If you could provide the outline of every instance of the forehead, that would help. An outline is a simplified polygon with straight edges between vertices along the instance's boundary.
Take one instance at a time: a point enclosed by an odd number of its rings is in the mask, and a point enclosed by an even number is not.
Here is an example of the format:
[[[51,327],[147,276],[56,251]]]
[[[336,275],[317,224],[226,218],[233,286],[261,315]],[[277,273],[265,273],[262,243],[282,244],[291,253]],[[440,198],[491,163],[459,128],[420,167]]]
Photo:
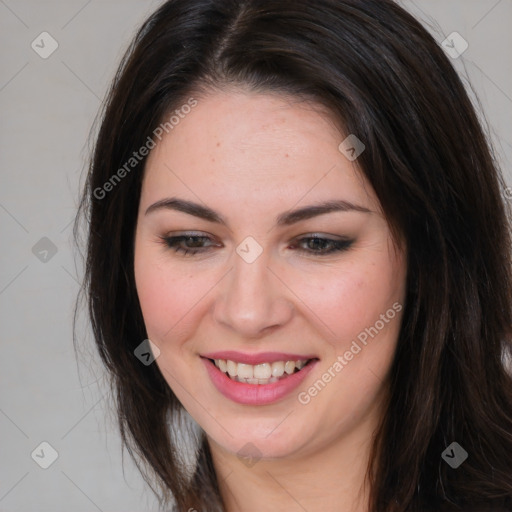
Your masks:
[[[143,186],[143,200],[159,200],[164,193],[181,191],[191,199],[191,194],[228,206],[226,200],[249,207],[258,196],[260,206],[280,204],[284,207],[283,201],[295,203],[305,196],[311,201],[342,197],[377,207],[375,197],[359,171],[355,162],[350,162],[337,148],[344,137],[324,108],[317,104],[275,94],[265,94],[242,91],[214,93],[198,98],[197,105],[181,118],[153,149],[147,160]]]

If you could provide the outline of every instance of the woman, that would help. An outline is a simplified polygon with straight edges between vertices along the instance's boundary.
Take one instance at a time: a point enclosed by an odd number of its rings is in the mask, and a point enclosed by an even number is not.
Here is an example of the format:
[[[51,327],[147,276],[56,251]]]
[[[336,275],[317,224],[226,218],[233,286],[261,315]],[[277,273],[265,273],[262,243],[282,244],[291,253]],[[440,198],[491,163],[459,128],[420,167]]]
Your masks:
[[[171,503],[177,511],[329,510],[388,512],[456,510],[512,510],[512,385],[506,364],[512,341],[510,208],[502,199],[503,182],[467,94],[447,56],[416,20],[390,0],[248,0],[174,0],[167,2],[145,22],[123,60],[108,95],[79,213],[89,214],[85,290],[98,349],[113,379],[122,438],[163,505]]]

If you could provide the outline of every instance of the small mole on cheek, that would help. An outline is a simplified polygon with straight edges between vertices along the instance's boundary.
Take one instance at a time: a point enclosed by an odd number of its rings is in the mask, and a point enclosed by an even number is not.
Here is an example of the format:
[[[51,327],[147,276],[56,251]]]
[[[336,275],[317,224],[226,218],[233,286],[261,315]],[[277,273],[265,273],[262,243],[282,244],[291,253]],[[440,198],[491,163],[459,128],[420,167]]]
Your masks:
[[[217,142],[216,146],[219,147],[220,147],[221,143],[219,142]]]
[[[288,159],[289,156],[288,152],[287,154],[286,152],[285,157],[287,157]]]

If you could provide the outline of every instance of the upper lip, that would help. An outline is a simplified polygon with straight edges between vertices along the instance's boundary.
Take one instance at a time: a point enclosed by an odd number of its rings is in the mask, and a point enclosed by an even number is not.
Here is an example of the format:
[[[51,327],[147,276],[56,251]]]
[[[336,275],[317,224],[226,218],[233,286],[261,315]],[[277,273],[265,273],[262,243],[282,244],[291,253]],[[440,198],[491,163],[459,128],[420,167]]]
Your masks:
[[[313,355],[305,355],[277,352],[265,352],[253,354],[229,350],[225,351],[213,352],[205,354],[201,354],[202,357],[210,359],[217,359],[230,360],[245,364],[255,365],[265,363],[270,363],[278,361],[294,361],[314,359],[317,357]]]

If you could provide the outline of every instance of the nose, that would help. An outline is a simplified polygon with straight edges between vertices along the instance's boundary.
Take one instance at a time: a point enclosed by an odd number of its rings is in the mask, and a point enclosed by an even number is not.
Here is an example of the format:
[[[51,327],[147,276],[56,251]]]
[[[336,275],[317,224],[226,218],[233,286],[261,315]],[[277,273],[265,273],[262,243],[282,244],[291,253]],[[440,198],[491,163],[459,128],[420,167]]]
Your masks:
[[[293,295],[287,287],[283,278],[279,276],[279,270],[271,270],[269,259],[264,252],[250,264],[236,254],[233,259],[233,268],[223,280],[215,302],[214,317],[217,322],[235,333],[240,337],[249,338],[257,338],[267,334],[271,331],[283,326],[291,320],[294,310],[291,298]]]

